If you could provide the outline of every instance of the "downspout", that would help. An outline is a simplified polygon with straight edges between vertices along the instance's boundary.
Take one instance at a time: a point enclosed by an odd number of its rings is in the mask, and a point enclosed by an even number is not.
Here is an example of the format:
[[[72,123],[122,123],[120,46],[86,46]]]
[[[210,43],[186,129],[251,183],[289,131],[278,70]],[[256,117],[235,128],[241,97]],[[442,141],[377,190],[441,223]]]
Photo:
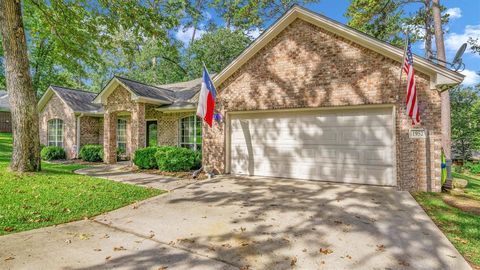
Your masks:
[[[78,158],[79,158],[80,144],[80,138],[81,140],[80,133],[80,124],[81,120],[80,120],[84,115],[82,112],[81,114],[77,116],[76,121],[76,146],[75,153],[76,151],[75,157]]]

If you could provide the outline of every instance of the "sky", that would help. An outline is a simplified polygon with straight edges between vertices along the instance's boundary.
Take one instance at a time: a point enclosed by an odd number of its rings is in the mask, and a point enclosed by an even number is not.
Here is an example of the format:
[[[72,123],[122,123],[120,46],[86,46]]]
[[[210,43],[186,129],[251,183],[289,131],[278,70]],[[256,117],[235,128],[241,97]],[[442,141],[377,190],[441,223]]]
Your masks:
[[[441,0],[440,3],[446,7],[447,11],[450,15],[450,20],[446,28],[447,32],[444,36],[447,61],[452,61],[458,48],[471,37],[480,39],[480,0]],[[308,9],[324,15],[340,22],[345,23],[349,20],[344,15],[350,2],[349,0],[322,0],[318,3],[305,5]],[[466,69],[460,72],[466,76],[463,85],[470,86],[480,83],[480,76],[476,73],[480,71],[480,55],[472,53],[468,48],[463,57],[463,61]],[[191,36],[192,29],[184,29],[176,32],[177,39],[182,40],[187,44]],[[415,54],[422,56],[424,55],[423,43],[417,42],[412,48]],[[412,13],[419,8],[419,4],[411,4],[406,11]],[[261,32],[256,29],[248,33],[253,37],[257,37]],[[207,12],[206,16],[212,16],[213,12]],[[204,33],[200,31],[198,37]],[[217,22],[218,18],[212,18]],[[271,22],[265,26],[268,27]]]

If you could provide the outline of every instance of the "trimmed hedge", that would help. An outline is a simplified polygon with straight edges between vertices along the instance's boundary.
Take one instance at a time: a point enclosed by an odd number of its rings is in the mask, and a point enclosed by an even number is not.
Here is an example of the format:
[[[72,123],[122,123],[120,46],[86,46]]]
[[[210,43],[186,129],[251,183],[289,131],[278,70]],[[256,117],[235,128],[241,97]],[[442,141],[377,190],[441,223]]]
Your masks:
[[[145,148],[141,148],[135,151],[134,156],[133,163],[137,166],[142,169],[154,169],[158,168],[157,162],[156,160],[156,156],[155,156],[159,148],[157,147],[147,147]]]
[[[168,171],[172,172],[181,171],[188,171],[194,169],[198,169],[201,165],[201,153],[192,150],[187,148],[172,147],[168,146],[162,146],[164,147],[159,147],[155,155],[156,160],[158,168],[163,171]]]
[[[65,151],[62,147],[54,146],[45,146],[41,151],[41,158],[44,160],[56,160],[65,159],[66,155]]]
[[[90,162],[95,162],[102,161],[103,159],[103,147],[102,145],[94,144],[88,144],[83,146],[82,147],[79,154],[79,155],[82,160]]]

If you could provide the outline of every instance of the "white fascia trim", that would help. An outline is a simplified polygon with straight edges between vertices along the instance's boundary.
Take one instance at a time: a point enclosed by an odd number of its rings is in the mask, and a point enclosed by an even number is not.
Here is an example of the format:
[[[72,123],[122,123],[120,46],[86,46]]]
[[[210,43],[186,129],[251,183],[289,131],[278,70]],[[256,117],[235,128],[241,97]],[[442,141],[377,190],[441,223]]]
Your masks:
[[[44,111],[43,110],[44,108],[53,95],[54,94],[55,94],[50,85],[42,96],[37,105],[37,108],[38,112]]]
[[[400,67],[403,60],[403,50],[375,39],[341,24],[325,18],[305,9],[295,6],[290,10],[272,26],[268,29],[243,52],[216,76],[213,80],[214,84],[218,87],[222,83],[244,64],[263,47],[282,31],[291,23],[298,18],[352,41],[364,47],[372,50],[398,62]],[[462,74],[444,68],[418,56],[414,56],[415,68],[431,77],[431,88],[436,88],[436,86],[448,84],[458,84],[462,82],[464,77]]]
[[[158,99],[151,98],[139,96],[132,94],[132,100],[139,102],[147,103],[151,104],[160,105],[167,105],[171,104],[171,102],[158,100]]]

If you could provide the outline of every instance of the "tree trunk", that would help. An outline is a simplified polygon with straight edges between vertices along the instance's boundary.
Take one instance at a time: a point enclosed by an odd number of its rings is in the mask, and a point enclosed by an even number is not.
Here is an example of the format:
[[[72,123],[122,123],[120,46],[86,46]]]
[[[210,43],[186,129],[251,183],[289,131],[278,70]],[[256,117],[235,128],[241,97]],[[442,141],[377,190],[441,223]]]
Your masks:
[[[433,58],[432,45],[432,31],[431,33],[432,26],[432,22],[433,22],[431,14],[431,0],[426,0],[424,1],[425,9],[425,57],[430,60],[432,56]]]
[[[445,186],[447,189],[451,187],[451,164],[452,160],[451,153],[451,122],[450,101],[449,90],[441,92],[441,123],[442,147],[444,151],[446,159],[447,167],[447,180]],[[440,6],[439,0],[432,0],[432,6],[434,25],[437,54],[436,58],[440,60],[438,64],[445,66],[445,62],[446,60],[444,42],[442,26]]]
[[[0,24],[5,58],[6,80],[7,90],[9,94],[9,100],[11,108],[13,136],[13,152],[10,167],[13,171],[39,171],[41,168],[39,150],[40,150],[39,137],[39,124],[37,108],[37,101],[29,71],[29,66],[25,33],[23,26],[21,10],[21,2],[18,0],[0,0]]]

